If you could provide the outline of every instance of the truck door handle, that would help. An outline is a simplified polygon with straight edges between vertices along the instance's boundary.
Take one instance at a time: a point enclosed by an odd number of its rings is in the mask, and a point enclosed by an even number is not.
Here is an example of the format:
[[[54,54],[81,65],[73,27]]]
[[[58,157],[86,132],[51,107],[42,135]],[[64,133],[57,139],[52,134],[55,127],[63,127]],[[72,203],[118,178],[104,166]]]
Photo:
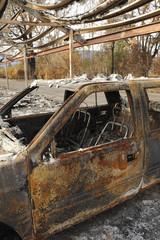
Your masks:
[[[130,162],[135,160],[135,154],[128,154],[127,157],[127,162]]]

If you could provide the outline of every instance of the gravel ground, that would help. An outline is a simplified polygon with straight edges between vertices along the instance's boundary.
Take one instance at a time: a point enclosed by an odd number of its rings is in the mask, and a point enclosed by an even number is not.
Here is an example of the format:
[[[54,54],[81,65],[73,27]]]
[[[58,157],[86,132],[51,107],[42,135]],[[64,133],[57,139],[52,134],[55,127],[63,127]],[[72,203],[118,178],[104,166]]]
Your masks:
[[[139,194],[133,198],[123,203],[88,220],[73,227],[55,235],[49,238],[49,240],[53,239],[54,240],[160,240],[160,184],[159,184],[144,192]],[[34,95],[30,94],[26,99],[21,101],[14,110],[16,116],[23,112],[24,113],[29,114],[32,112],[39,112],[52,111],[57,107],[59,107],[60,103],[50,97],[43,95]],[[0,107],[12,97],[17,92],[12,90],[8,91],[5,87],[0,87]]]

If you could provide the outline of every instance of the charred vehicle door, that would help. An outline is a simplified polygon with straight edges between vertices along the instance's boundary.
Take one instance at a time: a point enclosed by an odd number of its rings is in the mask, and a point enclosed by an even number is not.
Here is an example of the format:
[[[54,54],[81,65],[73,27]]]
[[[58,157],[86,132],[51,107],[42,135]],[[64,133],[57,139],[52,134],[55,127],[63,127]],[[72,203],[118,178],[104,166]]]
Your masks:
[[[106,83],[92,84],[82,87],[69,98],[60,109],[47,123],[29,145],[28,150],[29,158],[31,197],[33,209],[34,234],[38,238],[44,238],[54,233],[72,225],[113,206],[136,194],[139,190],[141,186],[143,177],[143,168],[144,150],[142,121],[143,117],[142,106],[139,100],[137,84],[131,82],[129,83]],[[99,93],[103,95],[99,103],[98,97]]]
[[[145,140],[146,140],[145,144],[146,152],[145,167],[145,171],[144,184],[143,188],[148,187],[158,182],[160,182],[160,83],[157,81],[151,81],[153,82],[145,83],[141,86],[142,90],[142,99],[144,108],[144,114],[145,118],[144,122],[145,128]]]

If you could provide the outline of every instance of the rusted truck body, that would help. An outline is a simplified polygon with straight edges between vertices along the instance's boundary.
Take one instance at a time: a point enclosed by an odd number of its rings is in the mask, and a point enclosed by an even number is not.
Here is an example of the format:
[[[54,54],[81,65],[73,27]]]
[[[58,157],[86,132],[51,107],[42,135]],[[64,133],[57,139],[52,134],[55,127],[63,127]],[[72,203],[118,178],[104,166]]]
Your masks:
[[[23,240],[44,239],[60,231],[114,206],[135,195],[139,192],[160,182],[160,90],[160,80],[134,81],[96,83],[85,85],[81,87],[68,97],[57,112],[36,115],[12,117],[10,109],[3,108],[0,112],[3,119],[0,135],[1,146],[0,151],[0,239],[7,237],[7,229],[13,229]],[[10,100],[10,106],[14,105]]]

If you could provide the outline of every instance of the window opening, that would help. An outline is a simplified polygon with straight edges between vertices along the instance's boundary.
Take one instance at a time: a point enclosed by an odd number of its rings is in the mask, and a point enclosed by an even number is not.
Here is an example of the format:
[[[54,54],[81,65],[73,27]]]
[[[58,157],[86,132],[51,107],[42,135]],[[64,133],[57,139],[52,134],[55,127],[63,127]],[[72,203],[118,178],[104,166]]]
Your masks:
[[[55,136],[56,156],[69,152],[76,151],[83,148],[83,149],[109,143],[116,141],[127,139],[134,136],[134,132],[132,126],[131,113],[128,100],[128,95],[129,91],[116,91],[112,92],[102,92],[94,93],[88,96],[81,104],[77,110],[70,118],[62,128]]]
[[[160,88],[149,88],[145,89],[146,91],[147,103],[149,116],[149,120],[150,128],[151,130],[155,130],[160,128]]]
[[[97,101],[95,97],[95,93],[88,96],[82,103],[76,111],[68,120],[65,124],[58,132],[55,137],[42,154],[42,161],[47,161],[52,158],[55,159],[60,155],[86,148],[95,147],[99,145],[106,144],[127,139],[134,137],[134,129],[132,123],[132,118],[128,100],[130,93],[129,91],[115,91],[113,92],[109,92],[97,93]]]

